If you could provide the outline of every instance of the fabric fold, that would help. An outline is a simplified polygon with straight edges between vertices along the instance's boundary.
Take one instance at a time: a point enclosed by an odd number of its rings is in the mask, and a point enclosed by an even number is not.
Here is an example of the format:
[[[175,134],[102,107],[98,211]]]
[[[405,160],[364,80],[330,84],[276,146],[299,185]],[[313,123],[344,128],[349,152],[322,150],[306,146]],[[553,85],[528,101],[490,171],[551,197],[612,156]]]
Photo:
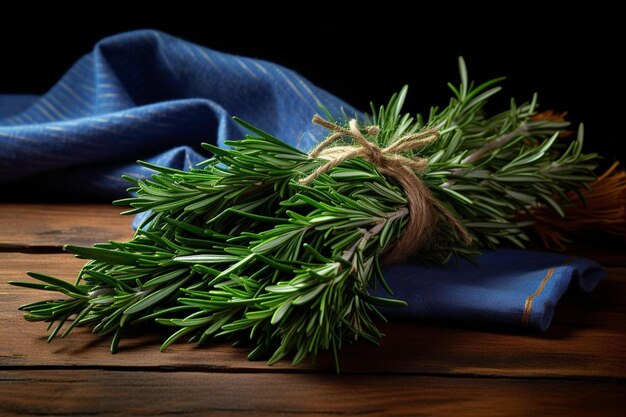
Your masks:
[[[361,114],[349,105],[312,84],[292,71],[272,63],[218,52],[151,30],[142,30],[109,37],[98,43],[93,52],[83,57],[43,96],[0,96],[0,183],[28,181],[42,188],[67,192],[67,179],[74,178],[71,194],[123,197],[127,184],[118,180],[120,172],[142,178],[150,174],[150,170],[134,165],[137,159],[168,160],[168,151],[185,145],[192,164],[205,158],[200,143],[207,142],[222,146],[225,140],[242,138],[246,132],[231,119],[236,116],[304,149],[311,147],[322,133],[320,128],[311,124],[312,115],[321,111],[321,105],[338,118],[344,112],[353,115]]]

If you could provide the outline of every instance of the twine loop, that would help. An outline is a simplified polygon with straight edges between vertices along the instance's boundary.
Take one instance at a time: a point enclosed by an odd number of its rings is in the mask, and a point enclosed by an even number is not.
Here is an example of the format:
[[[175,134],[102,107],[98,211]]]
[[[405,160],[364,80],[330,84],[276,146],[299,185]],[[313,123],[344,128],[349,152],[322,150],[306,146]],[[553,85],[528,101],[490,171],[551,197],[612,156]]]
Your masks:
[[[402,234],[386,258],[386,262],[400,262],[415,254],[430,243],[439,219],[443,217],[452,227],[464,244],[469,245],[472,239],[469,233],[456,216],[441,205],[421,179],[419,174],[424,172],[428,166],[428,159],[417,156],[409,157],[401,153],[427,145],[438,139],[440,132],[433,128],[403,136],[386,147],[382,148],[364,135],[354,119],[350,121],[347,129],[315,115],[312,122],[332,131],[330,135],[316,146],[309,154],[309,158],[320,158],[328,160],[307,177],[300,179],[300,184],[308,184],[322,174],[352,158],[361,157],[371,162],[381,173],[396,180],[406,194],[409,218]],[[375,138],[381,130],[376,126],[370,126],[363,129],[368,136]],[[330,146],[344,137],[353,138],[354,145]]]

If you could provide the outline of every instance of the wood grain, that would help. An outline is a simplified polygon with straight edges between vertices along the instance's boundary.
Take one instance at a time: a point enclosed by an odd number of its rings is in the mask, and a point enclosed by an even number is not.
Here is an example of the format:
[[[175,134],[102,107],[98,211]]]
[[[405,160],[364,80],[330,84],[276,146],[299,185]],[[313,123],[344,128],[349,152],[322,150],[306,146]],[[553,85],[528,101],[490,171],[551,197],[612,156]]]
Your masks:
[[[66,244],[86,245],[113,240],[126,240],[132,237],[131,223],[132,217],[118,215],[124,208],[98,204],[77,204],[73,205],[53,204],[10,204],[2,203],[0,207],[0,251],[45,251],[50,252],[61,251],[62,246]]]
[[[298,374],[238,374],[194,372],[168,372],[67,370],[59,371],[32,370],[28,371],[0,371],[0,414],[4,416],[44,415],[147,416],[175,415],[180,416],[263,416],[290,415],[319,416],[361,415],[366,416],[415,416],[419,415],[490,416],[512,415],[527,416],[623,416],[625,401],[623,394],[624,384],[593,381],[567,381],[399,376],[333,376]]]
[[[264,363],[245,360],[246,350],[213,343],[201,348],[179,343],[160,354],[157,347],[167,334],[139,334],[123,340],[119,354],[109,354],[109,340],[95,337],[88,329],[79,329],[69,337],[46,344],[45,324],[24,322],[17,306],[43,298],[43,293],[7,285],[9,280],[25,280],[29,270],[47,273],[72,281],[85,261],[60,253],[63,243],[87,245],[100,241],[129,239],[131,218],[118,216],[119,208],[103,205],[0,204],[0,405],[0,416],[49,415],[60,416],[81,415],[144,416],[167,415],[198,416],[354,415],[379,416],[451,415],[468,416],[516,415],[533,416],[623,416],[625,405],[626,363],[626,263],[624,247],[576,246],[569,253],[594,259],[608,267],[608,276],[592,294],[568,293],[560,303],[550,330],[544,334],[466,324],[422,322],[398,322],[380,326],[387,335],[380,347],[361,342],[341,349],[342,376],[333,375],[329,355],[322,355],[317,364],[292,368],[287,361],[268,368]]]
[[[593,294],[570,293],[558,309],[552,328],[544,334],[434,323],[412,323],[404,322],[381,325],[387,336],[380,347],[360,342],[342,350],[342,373],[396,373],[539,377],[580,377],[613,378],[626,376],[626,366],[623,360],[626,349],[626,269],[611,268],[606,279]],[[264,362],[250,362],[245,359],[246,351],[226,344],[209,344],[198,349],[193,345],[175,344],[162,354],[157,350],[166,333],[131,337],[122,341],[120,353],[111,356],[108,349],[109,340],[98,338],[85,329],[79,329],[65,339],[56,339],[50,344],[45,343],[45,324],[25,322],[17,310],[19,305],[40,299],[43,295],[32,290],[9,286],[7,281],[24,278],[26,269],[55,274],[71,281],[84,262],[66,254],[43,255],[13,254],[0,254],[0,293],[4,301],[0,305],[0,334],[4,334],[6,342],[0,345],[0,367],[83,366],[113,367],[180,368],[232,370],[289,371],[325,372],[331,369],[329,355],[322,355],[316,367],[304,366],[294,369],[286,361],[268,369]]]

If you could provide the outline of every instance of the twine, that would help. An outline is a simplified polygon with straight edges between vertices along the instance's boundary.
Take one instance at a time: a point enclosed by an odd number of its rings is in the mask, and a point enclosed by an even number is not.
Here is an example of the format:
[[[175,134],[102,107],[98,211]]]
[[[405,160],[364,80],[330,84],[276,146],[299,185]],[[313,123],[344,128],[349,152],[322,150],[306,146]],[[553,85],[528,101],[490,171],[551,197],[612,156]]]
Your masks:
[[[328,160],[312,173],[298,182],[308,184],[320,175],[350,159],[358,157],[364,158],[374,164],[380,173],[394,179],[405,192],[408,205],[408,221],[402,234],[386,258],[386,262],[400,262],[415,254],[430,243],[440,217],[448,221],[463,243],[467,245],[471,243],[472,239],[467,230],[457,218],[439,203],[419,176],[428,166],[428,159],[416,156],[412,157],[403,156],[402,152],[416,149],[434,142],[441,135],[437,129],[431,128],[419,133],[405,135],[384,148],[380,148],[376,143],[366,138],[358,127],[355,119],[349,121],[349,128],[345,128],[315,115],[312,122],[323,127],[332,132],[326,139],[318,144],[309,154],[309,158],[322,158]],[[343,137],[353,138],[355,145],[330,146]],[[381,129],[375,126],[371,126],[364,129],[369,136],[376,137]]]

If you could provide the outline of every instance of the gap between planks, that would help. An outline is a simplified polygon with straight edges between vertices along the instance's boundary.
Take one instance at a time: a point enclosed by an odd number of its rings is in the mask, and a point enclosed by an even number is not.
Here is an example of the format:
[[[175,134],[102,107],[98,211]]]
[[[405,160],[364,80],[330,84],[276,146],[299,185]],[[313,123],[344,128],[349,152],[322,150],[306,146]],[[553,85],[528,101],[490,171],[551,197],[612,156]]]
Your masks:
[[[258,416],[293,415],[317,416],[362,415],[370,416],[389,415],[401,416],[430,415],[482,416],[513,415],[622,416],[625,401],[623,393],[626,384],[589,381],[454,379],[437,377],[344,375],[334,377],[306,374],[250,374],[172,373],[155,376],[153,372],[132,371],[0,371],[0,411],[3,416],[33,415],[176,415],[189,416],[212,415],[224,416],[233,415]]]

